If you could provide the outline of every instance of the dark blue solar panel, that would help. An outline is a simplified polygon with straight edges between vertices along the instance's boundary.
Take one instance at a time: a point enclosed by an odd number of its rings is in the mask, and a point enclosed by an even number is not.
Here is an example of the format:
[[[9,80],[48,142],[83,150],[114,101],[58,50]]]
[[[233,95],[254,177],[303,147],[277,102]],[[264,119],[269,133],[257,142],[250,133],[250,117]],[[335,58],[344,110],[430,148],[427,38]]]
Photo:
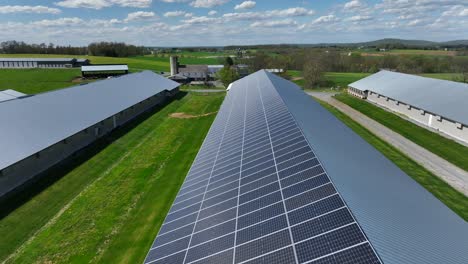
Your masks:
[[[378,263],[378,259],[345,204],[337,193],[327,174],[276,90],[267,79],[260,82],[255,78],[247,78],[229,92],[214,122],[163,225],[145,262],[164,263],[300,263],[314,260],[318,263]]]

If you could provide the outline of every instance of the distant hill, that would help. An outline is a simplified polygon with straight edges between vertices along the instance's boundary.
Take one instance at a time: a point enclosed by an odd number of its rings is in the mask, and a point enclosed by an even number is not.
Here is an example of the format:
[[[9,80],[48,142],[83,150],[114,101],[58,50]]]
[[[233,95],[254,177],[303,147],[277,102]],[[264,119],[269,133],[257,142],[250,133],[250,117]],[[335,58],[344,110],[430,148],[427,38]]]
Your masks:
[[[340,47],[358,47],[362,46],[367,47],[385,47],[396,48],[401,47],[412,48],[410,47],[419,48],[425,48],[448,47],[459,47],[461,46],[468,47],[468,40],[457,40],[442,42],[438,42],[422,40],[410,40],[390,38],[386,38],[373,41],[353,43],[324,43],[305,45],[301,46],[324,47],[333,47],[331,46]]]

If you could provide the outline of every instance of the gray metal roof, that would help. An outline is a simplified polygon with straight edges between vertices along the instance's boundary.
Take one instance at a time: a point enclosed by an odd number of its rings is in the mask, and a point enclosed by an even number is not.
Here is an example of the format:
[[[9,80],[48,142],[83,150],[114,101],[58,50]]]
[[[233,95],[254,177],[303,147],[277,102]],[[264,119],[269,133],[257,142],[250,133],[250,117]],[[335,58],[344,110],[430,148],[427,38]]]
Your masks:
[[[388,264],[415,263],[435,264],[446,263],[468,263],[468,224],[379,152],[306,94],[296,85],[271,73],[260,71],[251,76],[258,85],[272,85],[277,91],[298,123],[311,146],[344,199],[384,263]]]
[[[368,90],[413,106],[415,107],[463,124],[468,124],[468,84],[430,78],[388,71],[384,70],[370,76],[348,85],[362,91]]]
[[[179,84],[149,71],[139,73],[131,74],[116,78],[108,79],[88,84],[40,94],[22,99],[7,101],[0,104],[0,125],[1,129],[0,144],[0,169],[7,167],[54,144],[126,109],[164,90],[174,90]]]
[[[91,72],[110,71],[127,71],[129,70],[128,65],[123,64],[121,65],[97,65],[81,66],[81,71],[87,72]]]
[[[0,102],[6,101],[18,98],[19,97],[26,96],[26,94],[19,92],[18,92],[14,90],[8,89],[6,90],[0,91]]]
[[[0,58],[0,61],[11,62],[54,62],[69,62],[71,63],[77,60],[73,58]]]

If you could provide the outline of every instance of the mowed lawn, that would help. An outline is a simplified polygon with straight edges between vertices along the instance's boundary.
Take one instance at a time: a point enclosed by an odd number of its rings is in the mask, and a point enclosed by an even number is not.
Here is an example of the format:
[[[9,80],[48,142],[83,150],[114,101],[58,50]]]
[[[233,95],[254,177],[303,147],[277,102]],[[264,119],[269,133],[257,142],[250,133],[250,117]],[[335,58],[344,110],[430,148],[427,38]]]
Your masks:
[[[128,131],[117,131],[106,139],[110,143],[86,161],[65,174],[62,178],[8,215],[0,220],[0,262],[12,254],[6,263],[141,263],[145,257],[159,228],[177,193],[194,158],[216,114],[189,119],[175,119],[168,115],[180,111],[192,115],[217,112],[225,94],[203,94],[189,93],[173,101]]]
[[[80,84],[73,81],[81,76],[80,69],[40,69],[36,68],[34,69],[0,69],[0,90],[11,89],[28,94],[35,94],[39,93],[67,87]]]
[[[359,73],[337,72],[325,72],[324,75],[324,79],[329,87],[323,87],[326,88],[335,87],[346,88],[348,84],[354,82],[370,75],[370,73]],[[298,86],[304,87],[305,81],[304,83],[303,75],[302,71],[290,70],[286,72]]]
[[[468,147],[462,145],[454,141],[413,123],[370,103],[351,96],[346,94],[340,94],[335,96],[335,98],[389,128],[424,148],[457,166],[467,171],[468,171]]]
[[[468,197],[457,191],[445,182],[427,170],[407,156],[389,144],[378,137],[343,113],[329,104],[320,101],[321,104],[356,133],[373,146],[395,164],[403,171],[415,180],[466,221],[468,221]]]

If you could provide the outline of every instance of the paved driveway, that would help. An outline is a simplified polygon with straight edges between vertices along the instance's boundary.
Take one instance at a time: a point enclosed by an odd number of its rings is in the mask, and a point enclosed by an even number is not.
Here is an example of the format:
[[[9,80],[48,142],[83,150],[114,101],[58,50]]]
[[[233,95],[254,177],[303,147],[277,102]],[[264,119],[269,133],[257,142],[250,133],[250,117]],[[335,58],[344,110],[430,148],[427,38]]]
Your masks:
[[[333,98],[333,93],[315,92],[306,92],[310,95],[328,103],[345,113],[352,119],[357,122],[382,139],[390,144],[439,177],[456,189],[468,196],[468,173],[436,155],[377,122],[345,104]]]

